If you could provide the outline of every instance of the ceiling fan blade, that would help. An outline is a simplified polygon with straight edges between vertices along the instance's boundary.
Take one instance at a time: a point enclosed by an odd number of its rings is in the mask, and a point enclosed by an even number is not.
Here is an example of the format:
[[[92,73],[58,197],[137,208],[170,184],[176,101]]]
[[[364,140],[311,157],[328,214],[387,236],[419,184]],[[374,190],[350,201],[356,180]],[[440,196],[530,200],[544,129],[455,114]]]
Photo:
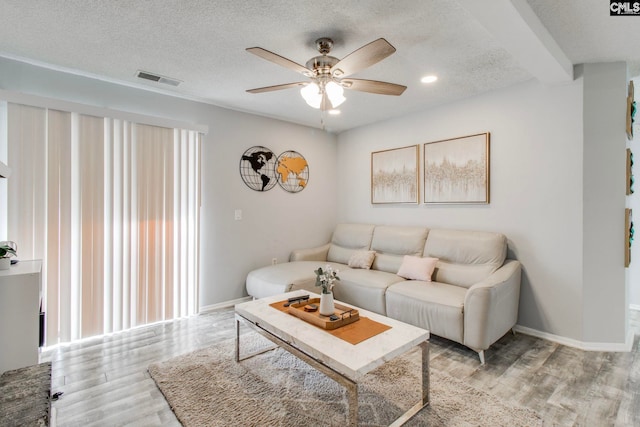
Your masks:
[[[379,81],[358,79],[344,79],[339,82],[344,88],[348,89],[377,94],[399,96],[406,90],[406,86],[396,84],[392,83]]]
[[[302,74],[308,76],[312,76],[312,71],[301,65],[297,63],[279,55],[259,47],[254,47],[245,49],[249,52],[262,58],[294,71]]]
[[[245,91],[251,93],[261,93],[287,89],[295,87],[300,87],[309,83],[307,82],[294,82],[296,83],[291,83],[271,86],[252,89]]]
[[[330,69],[333,76],[338,77],[347,76],[366,68],[384,59],[394,53],[397,50],[388,42],[384,38],[380,38],[356,50],[338,62]]]

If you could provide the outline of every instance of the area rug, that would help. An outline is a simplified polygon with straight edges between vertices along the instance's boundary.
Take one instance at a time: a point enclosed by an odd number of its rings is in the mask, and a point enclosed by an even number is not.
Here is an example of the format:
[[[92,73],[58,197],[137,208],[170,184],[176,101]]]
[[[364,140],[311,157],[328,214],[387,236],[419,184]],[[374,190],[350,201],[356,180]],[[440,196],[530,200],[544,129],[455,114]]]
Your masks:
[[[179,420],[185,426],[346,426],[347,400],[345,389],[340,385],[284,350],[277,349],[237,363],[234,359],[234,340],[229,340],[220,344],[149,366],[148,370]],[[537,414],[531,410],[506,404],[490,394],[476,389],[443,373],[431,370],[431,402],[405,425],[412,426],[537,426],[543,424]],[[420,399],[420,384],[418,378],[420,366],[420,353],[414,350],[369,373],[359,385],[359,426],[387,426]],[[271,344],[263,338],[253,333],[243,337],[241,347],[243,352]]]
[[[51,379],[51,362],[40,364],[4,372],[0,378],[0,426],[6,427],[11,426],[49,426]]]

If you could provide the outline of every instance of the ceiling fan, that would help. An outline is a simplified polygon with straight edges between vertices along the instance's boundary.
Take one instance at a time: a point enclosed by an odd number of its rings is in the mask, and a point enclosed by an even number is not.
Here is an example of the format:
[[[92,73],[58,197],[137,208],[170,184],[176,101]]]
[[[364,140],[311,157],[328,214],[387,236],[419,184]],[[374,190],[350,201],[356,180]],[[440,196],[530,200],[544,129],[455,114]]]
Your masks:
[[[404,92],[406,86],[381,81],[358,79],[347,77],[384,59],[394,53],[396,49],[388,42],[384,38],[380,38],[356,50],[341,60],[329,55],[334,43],[332,39],[324,37],[317,39],[315,43],[320,55],[312,58],[303,66],[284,57],[259,47],[246,48],[248,52],[308,77],[311,81],[290,83],[247,90],[250,93],[261,93],[297,87],[301,87],[301,95],[309,105],[323,111],[338,107],[346,99],[343,94],[343,90],[348,89],[377,94],[400,96]]]

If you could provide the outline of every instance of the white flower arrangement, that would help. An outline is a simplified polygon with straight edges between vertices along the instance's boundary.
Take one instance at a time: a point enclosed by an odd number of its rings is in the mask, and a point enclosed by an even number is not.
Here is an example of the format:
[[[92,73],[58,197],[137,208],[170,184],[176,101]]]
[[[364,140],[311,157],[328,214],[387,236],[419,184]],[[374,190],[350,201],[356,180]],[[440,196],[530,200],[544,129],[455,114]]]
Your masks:
[[[322,287],[322,293],[327,294],[331,293],[336,281],[341,280],[338,276],[339,270],[334,270],[330,265],[326,265],[323,271],[321,267],[314,271],[316,275],[316,281],[315,286]]]

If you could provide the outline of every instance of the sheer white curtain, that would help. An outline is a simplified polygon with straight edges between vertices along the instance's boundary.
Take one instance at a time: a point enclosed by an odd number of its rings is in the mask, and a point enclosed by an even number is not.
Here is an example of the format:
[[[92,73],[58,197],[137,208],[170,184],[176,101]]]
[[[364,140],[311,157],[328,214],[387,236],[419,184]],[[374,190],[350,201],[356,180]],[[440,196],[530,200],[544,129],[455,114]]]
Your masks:
[[[18,243],[18,254],[20,259],[43,259],[47,326],[47,345],[69,341],[196,313],[198,305],[200,174],[200,136],[199,132],[138,124],[122,120],[98,117],[9,103],[7,116],[8,160],[14,171],[8,183],[8,238]]]

